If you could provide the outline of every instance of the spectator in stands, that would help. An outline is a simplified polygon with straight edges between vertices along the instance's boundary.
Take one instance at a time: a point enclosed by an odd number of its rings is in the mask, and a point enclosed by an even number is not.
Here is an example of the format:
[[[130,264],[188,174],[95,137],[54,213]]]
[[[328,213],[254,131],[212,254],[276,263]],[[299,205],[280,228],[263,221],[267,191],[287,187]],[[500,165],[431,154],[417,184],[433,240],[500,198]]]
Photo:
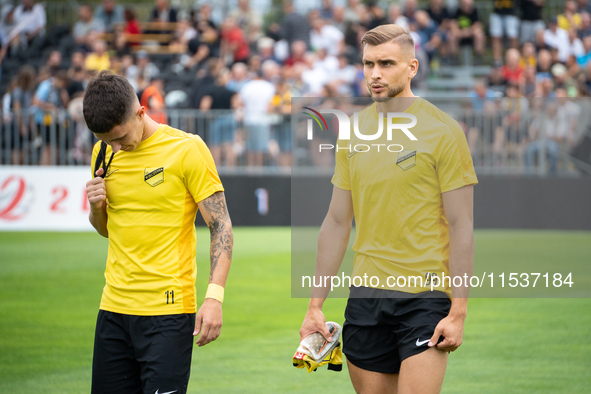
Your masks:
[[[168,22],[173,23],[177,22],[177,10],[169,6],[168,0],[155,0],[155,6],[152,12],[150,20],[152,22]]]
[[[525,42],[522,47],[520,65],[524,68],[531,66],[535,68],[537,64],[537,60],[536,56],[535,47],[532,42]]]
[[[267,60],[274,60],[275,62],[274,47],[275,42],[272,38],[266,37],[262,37],[257,41],[257,46],[258,52],[263,62]]]
[[[240,100],[244,108],[244,121],[247,131],[247,147],[246,164],[252,166],[262,166],[264,162],[265,153],[268,152],[268,146],[270,138],[270,123],[268,114],[271,101],[276,93],[274,85],[269,82],[269,74],[270,68],[274,68],[273,64],[265,62],[254,79],[245,84],[239,93]]]
[[[527,97],[533,97],[535,93],[537,85],[536,76],[536,70],[535,66],[531,65],[527,65],[524,70],[523,89],[523,95]]]
[[[86,57],[85,64],[86,69],[94,71],[109,70],[111,67],[111,62],[109,54],[107,51],[106,41],[102,40],[96,40],[93,44],[93,51]]]
[[[338,56],[344,49],[344,34],[335,27],[321,19],[320,17],[312,17],[310,22],[312,28],[310,31],[310,44],[313,50],[317,51],[320,49],[325,49],[330,56]]]
[[[522,44],[529,41],[533,42],[535,40],[536,32],[545,29],[545,25],[542,19],[543,0],[521,0],[520,6],[521,10],[521,32],[520,39]]]
[[[452,18],[452,16],[442,0],[430,0],[429,5],[426,10],[430,17],[435,23],[439,27],[443,28],[444,30],[448,30],[450,26],[447,26]]]
[[[416,11],[418,10],[417,1],[415,0],[406,0],[404,4],[405,4],[403,12],[403,14],[407,19],[409,21],[414,21]]]
[[[331,20],[333,18],[334,8],[332,0],[323,0],[321,1],[320,14],[320,18],[327,20]]]
[[[278,115],[278,119],[273,126],[273,136],[272,141],[276,143],[276,151],[275,155],[278,166],[287,167],[291,166],[291,124],[290,120],[291,110],[291,99],[294,94],[290,86],[285,79],[280,79],[275,86],[276,92],[271,101],[270,106],[270,112]]]
[[[237,124],[233,113],[222,113],[220,114],[214,114],[213,120],[211,121],[207,140],[206,141],[217,166],[224,165],[231,167],[235,166],[236,160],[236,156],[234,150],[234,136]],[[226,72],[221,72],[217,77],[214,85],[210,85],[204,94],[201,100],[199,110],[206,112],[211,110],[228,111],[238,108],[238,96],[236,91],[231,90],[226,87],[228,80],[229,73],[226,68]]]
[[[164,94],[164,78],[157,74],[151,77],[149,86],[142,92],[140,100],[140,105],[145,107],[147,109],[147,113],[152,119],[158,123],[163,124],[167,124],[167,118],[165,110],[166,108],[165,103],[163,98]]]
[[[227,17],[222,25],[221,36],[220,56],[227,65],[239,62],[245,62],[248,60],[250,53],[250,48],[243,31],[238,26],[234,17]]]
[[[586,37],[591,35],[591,16],[588,12],[584,12],[582,13],[581,14],[581,25],[579,29],[578,30],[578,37],[582,40]]]
[[[584,68],[585,67],[590,63],[591,63],[591,36],[586,36],[588,37],[583,38],[582,42],[584,50],[584,51],[583,55],[577,57],[577,62],[580,66]]]
[[[260,13],[254,8],[250,6],[249,0],[238,0],[238,8],[230,11],[229,16],[234,18],[238,27],[243,31],[245,36],[250,43],[252,38],[253,33],[257,31],[261,28],[262,24],[262,18]]]
[[[290,67],[296,64],[296,63],[300,63],[305,64],[304,56],[306,49],[306,42],[299,40],[292,42],[291,47],[291,55],[284,61],[283,65]]]
[[[201,100],[205,92],[209,91],[213,86],[222,66],[219,58],[209,58],[206,63],[206,67],[197,71],[196,78],[191,87],[191,90],[189,95],[190,107],[196,109],[200,108]]]
[[[480,63],[480,59],[484,52],[485,44],[486,40],[480,19],[477,11],[473,4],[473,0],[461,0],[460,5],[456,11],[451,24],[451,35],[450,40],[452,43],[451,47],[455,54],[459,46],[469,45],[473,47],[477,57],[477,63]]]
[[[545,39],[545,30],[539,30],[536,32],[536,36],[534,44],[537,52],[541,51],[542,50],[548,50],[551,48],[546,44]]]
[[[197,30],[194,28],[186,18],[181,18],[178,23],[177,28],[175,32],[175,40],[176,44],[181,46],[186,51],[189,41],[193,40],[193,39],[197,38],[198,34]]]
[[[74,125],[74,129],[73,148],[71,152],[76,164],[83,165],[90,165],[93,145],[93,136],[86,124],[83,114],[83,95],[80,94],[70,100],[67,110],[69,116]]]
[[[408,19],[404,16],[400,7],[397,3],[394,3],[389,6],[388,15],[388,22],[396,24],[408,30]]]
[[[210,58],[218,58],[220,51],[220,38],[213,22],[203,19],[199,21],[197,26],[198,36],[188,42],[189,59],[184,64],[185,68],[190,69],[197,67]]]
[[[112,32],[114,30],[115,24],[119,24],[124,22],[124,10],[123,6],[116,4],[116,0],[102,0],[102,4],[96,8],[94,16],[96,19],[102,21],[105,27],[108,32]]]
[[[584,12],[591,13],[591,3],[587,0],[577,0],[577,11],[582,14]]]
[[[198,13],[195,15],[195,19],[194,23],[197,27],[201,22],[206,22],[210,27],[216,29],[217,27],[213,20],[212,15],[212,8],[210,4],[206,3],[200,6]]]
[[[383,8],[379,6],[375,0],[368,0],[366,3],[367,11],[369,15],[370,19],[369,23],[366,23],[365,26],[368,31],[380,25],[389,23],[388,22]]]
[[[77,50],[72,53],[70,60],[71,60],[70,66],[68,70],[68,78],[72,78],[73,74],[73,70],[77,67],[79,67],[85,69],[85,57],[86,55],[84,51],[80,50]]]
[[[316,96],[320,95],[324,86],[330,81],[330,75],[318,60],[317,54],[310,52],[305,53],[306,67],[302,72],[301,78],[305,85],[305,90],[302,94],[310,94]]]
[[[570,53],[569,46],[569,36],[567,32],[558,26],[557,19],[556,17],[552,17],[549,22],[548,29],[545,30],[544,35],[544,41],[548,46],[557,50],[558,52],[558,60],[565,63]]]
[[[60,51],[58,50],[52,50],[47,57],[46,64],[49,68],[51,75],[54,76],[61,70],[62,70],[62,55]]]
[[[579,65],[575,56],[571,55],[568,59],[566,63],[567,73],[568,79],[572,80],[572,90],[569,90],[569,96],[573,97],[577,96],[578,83],[579,79],[584,73]]]
[[[430,18],[427,12],[422,10],[417,10],[414,15],[414,18],[416,26],[416,31],[420,37],[420,43],[421,49],[425,51],[429,58],[429,61],[433,59],[437,54],[443,42],[443,34],[437,28],[435,23]]]
[[[338,7],[334,7],[334,10],[331,23],[334,26],[340,31],[344,33],[347,31],[347,28],[350,23],[345,18],[345,8],[341,6],[336,6]]]
[[[564,7],[564,13],[557,16],[558,27],[562,29],[567,31],[573,28],[578,29],[581,25],[581,16],[577,11],[577,7],[575,1],[566,1]]]
[[[237,92],[248,82],[247,75],[248,68],[247,68],[246,64],[238,62],[234,64],[231,69],[230,77],[226,84],[226,88],[235,92]]]
[[[22,0],[22,4],[17,6],[14,11],[14,19],[17,24],[23,24],[22,30],[20,32],[22,38],[22,42],[26,44],[30,43],[34,39],[38,36],[44,35],[47,21],[45,9],[42,4],[35,4],[35,0]]]
[[[500,116],[501,123],[495,128],[494,139],[492,148],[493,154],[493,160],[496,166],[502,165],[501,158],[506,157],[515,157],[519,162],[523,162],[521,158],[525,149],[527,137],[527,117],[529,106],[529,101],[521,95],[519,84],[508,83],[506,90],[506,97],[499,100],[497,112]]]
[[[555,91],[556,93],[556,101],[546,107],[546,116],[538,126],[537,132],[542,134],[540,138],[528,145],[526,157],[526,162],[530,167],[538,155],[545,148],[549,156],[550,173],[555,175],[557,168],[557,163],[560,151],[569,152],[575,144],[576,139],[577,121],[582,109],[579,105],[569,100],[566,89],[562,86],[558,86]]]
[[[485,106],[490,106],[494,101],[489,99],[492,99],[499,95],[495,92],[487,87],[486,81],[482,80],[479,80],[475,83],[473,92],[468,93],[468,97],[473,98],[473,100],[471,100],[472,108],[477,111],[481,111],[485,109]]]
[[[331,73],[330,80],[331,84],[336,87],[336,92],[341,96],[353,96],[353,87],[357,71],[355,67],[349,63],[349,59],[346,55],[342,54],[338,56],[338,67],[335,71]]]
[[[125,24],[123,28],[123,33],[126,38],[126,42],[133,46],[139,45],[139,41],[129,38],[129,35],[133,35],[142,34],[142,30],[139,22],[132,8],[125,8],[124,14]]]
[[[19,37],[18,33],[14,30],[17,24],[14,18],[14,13],[15,9],[12,5],[8,5],[4,10],[6,11],[1,14],[0,31],[0,43],[1,45],[2,59],[8,51],[10,47],[14,47],[18,46],[19,42]]]
[[[521,56],[519,50],[512,48],[506,51],[506,64],[502,66],[502,71],[503,77],[507,84],[507,85],[511,84],[515,85],[519,87],[522,83],[524,68],[521,64]]]
[[[81,5],[79,9],[79,20],[74,24],[73,31],[73,36],[77,44],[82,48],[88,52],[92,47],[92,43],[91,39],[95,37],[96,34],[100,34],[105,31],[105,27],[102,21],[93,17],[93,11],[89,5]]]
[[[7,93],[9,101],[7,108],[3,108],[5,117],[5,126],[8,132],[11,133],[11,142],[9,146],[12,150],[12,165],[23,164],[23,153],[22,149],[25,144],[29,144],[33,142],[33,138],[32,119],[29,115],[29,110],[32,105],[35,91],[35,69],[31,66],[25,65],[20,68],[14,85]]]
[[[68,72],[68,84],[66,88],[69,98],[72,99],[83,96],[85,90],[88,82],[86,78],[87,74],[85,69],[77,65],[72,71],[72,73]]]
[[[45,66],[40,69],[39,76],[43,80],[39,85],[34,96],[32,104],[35,109],[35,122],[43,143],[43,148],[40,163],[42,165],[48,165],[52,164],[51,159],[57,157],[57,149],[59,144],[65,144],[66,142],[62,135],[65,131],[63,123],[65,119],[65,115],[64,111],[69,101],[67,90],[68,79],[66,71],[61,71],[54,77],[51,76],[49,67]]]
[[[487,84],[491,90],[504,94],[506,87],[506,81],[503,74],[503,66],[498,65],[498,62],[497,65],[493,66],[490,73],[487,77]]]
[[[490,15],[489,23],[490,33],[492,38],[493,54],[494,60],[497,62],[501,62],[502,58],[502,38],[505,36],[510,39],[511,48],[518,48],[519,26],[519,19],[516,14],[516,0],[506,0],[504,1],[494,1],[494,6],[493,11]]]
[[[136,61],[135,65],[131,65],[127,68],[126,75],[127,78],[133,86],[137,88],[136,92],[140,93],[142,91],[146,88],[148,83],[154,79],[160,72],[157,66],[151,62],[148,53],[144,50],[136,52]]]
[[[283,10],[285,15],[281,23],[281,37],[287,41],[289,46],[295,41],[304,41],[308,47],[309,46],[310,40],[310,26],[306,18],[294,11],[292,1],[291,0],[284,2]]]
[[[582,41],[577,36],[577,31],[574,27],[568,30],[568,54],[567,59],[571,56],[579,57],[585,55],[585,50],[583,46]]]

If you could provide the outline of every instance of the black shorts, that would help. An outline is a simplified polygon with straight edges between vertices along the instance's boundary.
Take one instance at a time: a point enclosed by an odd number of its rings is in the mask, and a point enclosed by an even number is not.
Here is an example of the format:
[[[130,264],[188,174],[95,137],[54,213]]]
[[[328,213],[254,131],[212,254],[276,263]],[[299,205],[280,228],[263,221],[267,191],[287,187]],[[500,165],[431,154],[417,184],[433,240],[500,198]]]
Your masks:
[[[428,343],[438,323],[448,315],[451,305],[451,301],[447,296],[438,298],[425,298],[426,293],[420,293],[416,295],[404,294],[405,298],[400,298],[401,292],[361,287],[352,287],[345,312],[345,321],[342,334],[343,342],[343,350],[349,362],[362,369],[376,372],[389,373],[398,373],[403,360],[409,357],[420,353],[428,349]],[[396,293],[394,297],[385,297],[383,292]],[[376,297],[377,292],[381,298],[368,298],[363,296]],[[432,292],[428,292],[430,297],[434,296]],[[444,339],[440,336],[439,343]]]
[[[174,392],[178,394],[186,393],[189,377],[193,343],[193,332],[195,324],[195,314],[184,314],[153,316],[139,316],[122,314],[100,310],[98,316],[95,337],[92,376],[92,394],[108,393],[113,394],[148,394]]]

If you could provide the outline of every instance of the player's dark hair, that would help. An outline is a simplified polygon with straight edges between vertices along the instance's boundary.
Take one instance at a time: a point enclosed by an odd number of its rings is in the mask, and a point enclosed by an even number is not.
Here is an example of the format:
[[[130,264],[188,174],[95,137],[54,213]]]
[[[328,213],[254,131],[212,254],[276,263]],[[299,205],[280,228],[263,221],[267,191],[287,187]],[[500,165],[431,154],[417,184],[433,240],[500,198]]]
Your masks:
[[[83,114],[88,128],[93,132],[98,134],[107,133],[115,127],[125,123],[131,116],[134,109],[134,105],[137,101],[137,96],[133,88],[126,78],[114,74],[108,71],[102,71],[96,76],[89,83],[83,99]]]

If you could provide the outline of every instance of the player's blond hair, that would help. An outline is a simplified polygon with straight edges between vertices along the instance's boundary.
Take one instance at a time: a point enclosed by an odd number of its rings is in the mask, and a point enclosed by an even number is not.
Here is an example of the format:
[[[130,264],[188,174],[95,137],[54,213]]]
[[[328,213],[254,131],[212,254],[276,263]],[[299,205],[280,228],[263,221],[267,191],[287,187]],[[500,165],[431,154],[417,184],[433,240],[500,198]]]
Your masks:
[[[361,41],[363,46],[364,44],[375,46],[386,43],[394,42],[402,48],[410,51],[414,58],[414,41],[412,37],[406,29],[396,24],[384,24],[386,25],[381,25],[365,33]]]

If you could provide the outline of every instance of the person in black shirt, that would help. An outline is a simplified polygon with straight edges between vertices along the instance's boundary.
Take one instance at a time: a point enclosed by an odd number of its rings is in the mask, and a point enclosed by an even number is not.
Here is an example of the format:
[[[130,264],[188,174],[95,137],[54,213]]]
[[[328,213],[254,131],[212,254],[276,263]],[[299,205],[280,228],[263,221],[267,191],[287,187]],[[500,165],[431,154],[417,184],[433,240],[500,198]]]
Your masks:
[[[537,31],[546,29],[542,17],[541,13],[544,4],[544,0],[521,0],[521,31],[520,40],[522,44],[528,41],[532,42],[535,41],[535,36]]]
[[[168,22],[173,23],[177,22],[177,10],[169,6],[168,0],[156,0],[155,6],[153,10],[152,9],[151,20],[153,22]]]
[[[230,110],[237,108],[237,101],[238,97],[236,92],[229,89],[225,86],[229,78],[229,73],[226,69],[226,72],[221,72],[216,79],[214,84],[207,87],[201,99],[199,109],[205,112],[213,110],[212,117],[208,117],[210,127],[206,140],[215,162],[218,166],[222,164],[222,155],[225,159],[225,165],[230,166],[235,166],[234,140],[234,136],[237,125],[232,112]]]
[[[452,46],[457,54],[458,45],[461,46],[468,45],[473,46],[476,55],[480,58],[484,52],[485,44],[485,38],[481,22],[477,10],[473,5],[473,0],[461,0],[460,5],[456,11],[451,26],[452,36],[451,34],[453,44]]]
[[[436,23],[438,27],[446,30],[449,28],[448,23],[452,18],[450,13],[446,6],[444,5],[443,0],[430,0],[429,6],[426,10],[432,20]]]

